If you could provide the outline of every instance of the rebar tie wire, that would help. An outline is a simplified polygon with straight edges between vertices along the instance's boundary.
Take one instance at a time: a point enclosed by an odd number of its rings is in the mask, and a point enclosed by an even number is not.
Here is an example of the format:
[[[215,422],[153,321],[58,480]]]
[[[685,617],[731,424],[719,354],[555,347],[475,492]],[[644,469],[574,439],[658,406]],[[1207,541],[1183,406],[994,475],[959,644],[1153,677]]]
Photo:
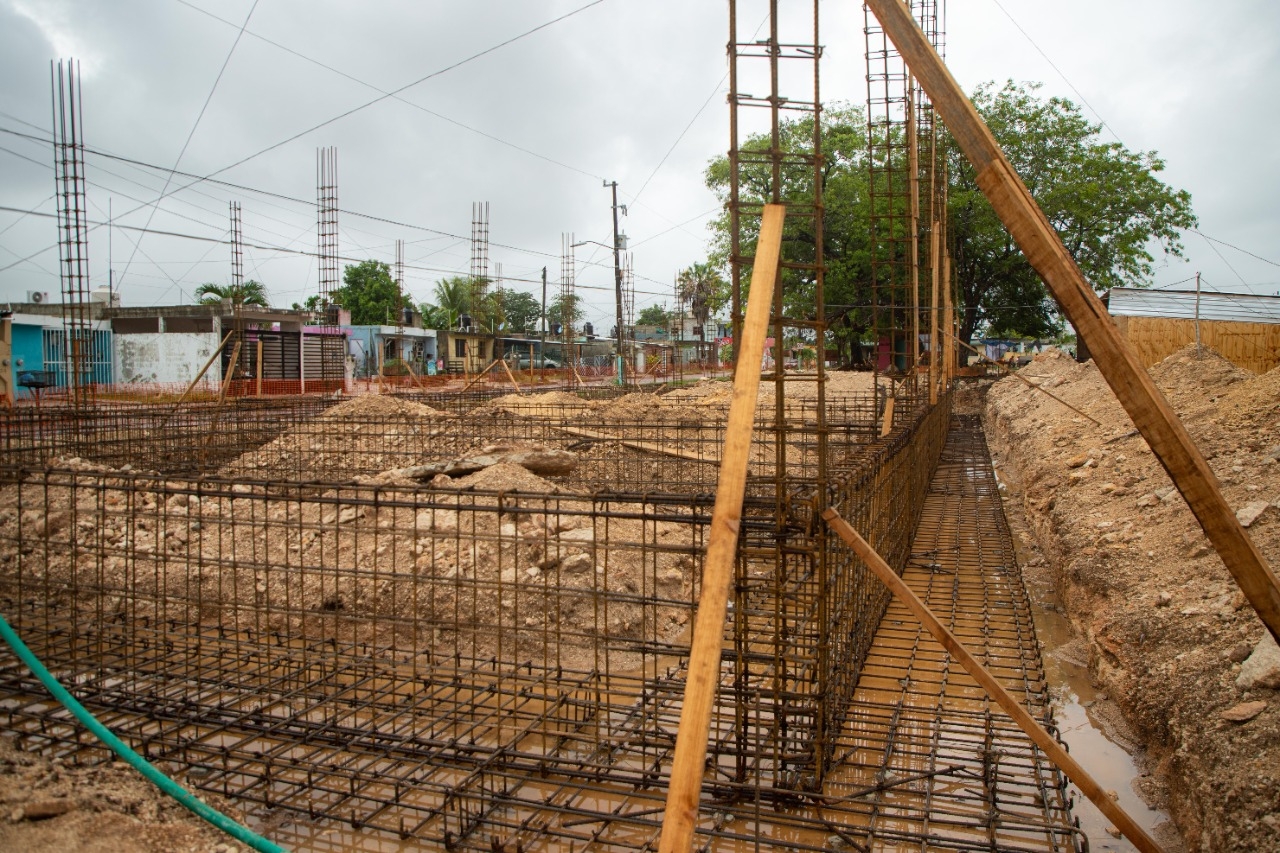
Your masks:
[[[0,614],[0,635],[55,698],[101,741],[164,792],[197,816],[261,853],[288,853],[284,848],[261,836],[206,804],[155,767],[121,740],[79,703],[71,693],[66,690],[27,646],[4,618]]]

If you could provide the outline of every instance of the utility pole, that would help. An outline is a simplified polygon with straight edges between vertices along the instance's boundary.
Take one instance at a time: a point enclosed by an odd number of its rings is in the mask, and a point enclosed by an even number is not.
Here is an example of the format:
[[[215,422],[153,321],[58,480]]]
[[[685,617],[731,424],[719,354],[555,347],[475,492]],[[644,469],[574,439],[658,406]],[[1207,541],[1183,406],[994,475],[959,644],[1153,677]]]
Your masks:
[[[1201,333],[1200,326],[1200,310],[1201,288],[1201,274],[1197,270],[1196,277],[1195,323],[1195,339],[1196,343],[1197,357],[1202,355]]]
[[[615,280],[616,318],[616,356],[615,363],[617,374],[617,384],[624,385],[623,330],[622,293],[622,274],[620,260],[620,249],[618,215],[619,207],[617,199],[617,182],[604,182],[604,186],[612,188],[613,253]]]
[[[546,353],[545,348],[547,327],[546,306],[547,280],[547,268],[544,266],[541,271],[542,287],[541,330],[541,338],[539,355],[540,365],[545,363]]]

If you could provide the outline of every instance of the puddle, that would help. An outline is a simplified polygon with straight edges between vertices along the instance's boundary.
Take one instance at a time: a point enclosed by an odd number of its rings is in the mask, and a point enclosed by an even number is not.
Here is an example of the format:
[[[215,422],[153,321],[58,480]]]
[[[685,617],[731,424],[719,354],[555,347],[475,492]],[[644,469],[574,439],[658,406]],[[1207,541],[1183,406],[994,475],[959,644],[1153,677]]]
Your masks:
[[[1070,648],[1071,632],[1066,617],[1032,602],[1038,638],[1044,644],[1043,657],[1047,679],[1053,696],[1054,714],[1059,726],[1061,739],[1068,745],[1070,752],[1105,790],[1114,791],[1122,808],[1150,833],[1155,831],[1156,826],[1169,820],[1167,813],[1149,807],[1136,792],[1133,784],[1143,773],[1129,752],[1106,734],[1103,723],[1096,718],[1092,709],[1099,706],[1099,693],[1090,683],[1085,666],[1061,653]],[[1092,851],[1133,851],[1137,849],[1126,839],[1113,837],[1108,831],[1111,822],[1072,785],[1076,803],[1074,812],[1088,838]]]
[[[1084,649],[1073,637],[1068,619],[1056,609],[1056,597],[1048,571],[1041,568],[1026,579],[1038,639],[1042,645],[1042,656],[1061,738],[1075,757],[1104,790],[1116,792],[1118,802],[1130,816],[1168,850],[1182,849],[1179,837],[1166,811],[1151,808],[1138,794],[1134,784],[1144,774],[1127,748],[1110,735],[1098,711],[1108,706],[1105,698],[1089,681]],[[1088,839],[1091,850],[1124,853],[1138,850],[1129,840],[1112,836],[1110,821],[1072,784],[1075,803],[1074,813]],[[1025,566],[1036,554],[1026,548],[1026,523],[1011,500],[1003,503],[1012,532],[1019,564]],[[1011,472],[997,466],[997,478],[1003,482]]]

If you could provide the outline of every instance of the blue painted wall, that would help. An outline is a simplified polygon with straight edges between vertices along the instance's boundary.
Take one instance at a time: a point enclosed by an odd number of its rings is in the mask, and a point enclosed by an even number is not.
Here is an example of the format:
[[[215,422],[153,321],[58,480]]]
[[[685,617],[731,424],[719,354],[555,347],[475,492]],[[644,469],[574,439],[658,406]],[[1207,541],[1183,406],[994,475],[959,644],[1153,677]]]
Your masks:
[[[25,389],[17,387],[16,378],[18,373],[25,370],[39,371],[44,369],[43,362],[43,346],[42,327],[15,323],[12,326],[12,373],[11,378],[18,397],[30,396],[30,392]]]

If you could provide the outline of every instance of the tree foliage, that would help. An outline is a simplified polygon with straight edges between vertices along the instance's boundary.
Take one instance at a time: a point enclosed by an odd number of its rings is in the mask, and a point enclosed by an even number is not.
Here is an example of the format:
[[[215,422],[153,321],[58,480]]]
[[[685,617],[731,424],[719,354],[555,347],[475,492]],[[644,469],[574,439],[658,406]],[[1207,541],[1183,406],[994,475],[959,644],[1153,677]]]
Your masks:
[[[239,285],[232,284],[222,285],[211,282],[202,283],[194,292],[201,304],[219,304],[226,299],[230,299],[234,305],[253,305],[263,307],[269,307],[268,296],[265,288],[261,283],[254,280],[248,280]]]
[[[539,300],[531,294],[523,291],[503,290],[501,294],[502,304],[505,317],[505,329],[513,333],[536,332],[541,314],[541,305]]]
[[[1039,97],[1036,84],[981,85],[973,96],[978,109],[1085,274],[1099,290],[1119,285],[1142,286],[1154,270],[1153,250],[1180,253],[1179,230],[1195,225],[1188,193],[1165,186],[1158,176],[1164,165],[1154,152],[1135,152],[1099,138],[1100,127],[1085,120],[1077,106],[1063,99]],[[1034,335],[1049,334],[1060,325],[1055,304],[977,187],[972,168],[944,132],[939,153],[947,161],[949,225],[964,339],[987,329]],[[866,120],[860,108],[840,107],[825,111],[822,130],[824,291],[828,328],[837,343],[864,339],[871,326],[871,252],[885,252],[870,239],[870,194]],[[804,264],[813,262],[817,240],[812,218],[789,215],[784,225],[783,259]],[[784,268],[781,279],[785,309],[793,316],[811,317],[815,298],[813,275]],[[747,158],[740,170],[739,196],[746,203],[769,201],[772,195],[770,167]],[[782,168],[781,198],[802,204],[811,201],[813,167],[791,161]],[[812,153],[812,117],[790,121],[781,128],[780,147],[785,153]],[[732,249],[728,211],[713,222],[709,263],[724,266]],[[728,201],[730,171],[727,157],[710,162],[705,181],[723,200]],[[741,238],[740,254],[753,255],[756,222],[747,220]],[[743,143],[744,152],[768,152],[769,137],[755,136]],[[750,276],[743,275],[744,301]],[[925,286],[921,303],[927,305],[929,295]]]
[[[669,321],[670,315],[664,305],[651,305],[642,309],[639,313],[636,321],[638,325],[650,325],[665,328]]]
[[[677,286],[680,299],[689,303],[693,315],[699,326],[704,328],[710,316],[719,311],[730,298],[729,285],[714,265],[710,263],[696,263],[677,274]]]
[[[1196,225],[1188,192],[1170,188],[1156,176],[1165,166],[1155,152],[1132,152],[1119,143],[1100,140],[1101,126],[1086,121],[1077,105],[1063,98],[1039,98],[1036,84],[1016,85],[1010,80],[1000,87],[987,83],[973,93],[974,104],[1084,274],[1099,291],[1118,286],[1144,286],[1154,271],[1153,248],[1178,257],[1181,251],[1180,230]],[[978,328],[1032,336],[1050,335],[1060,328],[1050,296],[978,188],[973,167],[949,140],[944,150],[949,167],[951,243],[963,310],[962,335],[967,341]]]
[[[391,274],[390,265],[374,260],[367,260],[355,265],[348,265],[344,268],[343,279],[344,284],[333,293],[334,301],[351,312],[352,325],[380,325],[397,323],[400,311],[408,304],[403,293]]]
[[[548,323],[560,323],[571,329],[576,327],[585,315],[581,297],[575,294],[569,295],[557,294],[547,307]]]

